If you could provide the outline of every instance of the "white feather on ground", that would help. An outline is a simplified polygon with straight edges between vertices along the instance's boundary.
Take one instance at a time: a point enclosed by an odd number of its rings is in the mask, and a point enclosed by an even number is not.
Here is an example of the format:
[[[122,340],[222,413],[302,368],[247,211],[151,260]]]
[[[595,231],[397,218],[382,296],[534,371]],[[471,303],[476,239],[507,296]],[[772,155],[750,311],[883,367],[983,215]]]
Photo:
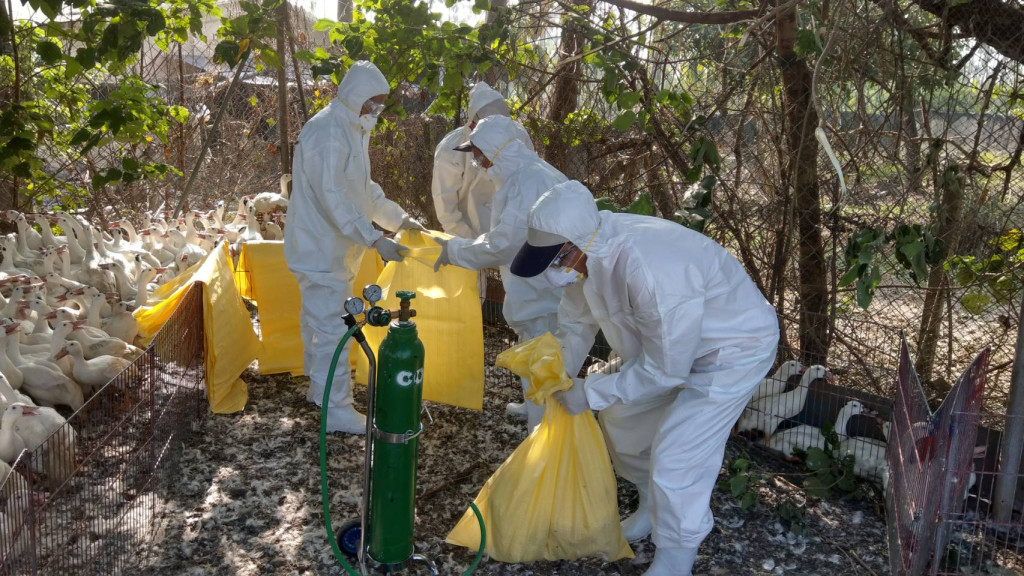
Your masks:
[[[144,574],[288,575],[301,574],[342,575],[328,548],[321,520],[317,446],[318,412],[304,398],[306,379],[282,375],[263,377],[250,370],[242,376],[249,384],[249,403],[242,414],[207,417],[183,454],[156,520],[160,537],[151,548],[139,547],[137,570]],[[417,550],[435,560],[442,575],[459,575],[470,565],[473,553],[442,542],[489,476],[525,437],[525,426],[504,415],[505,403],[519,398],[519,385],[505,371],[488,367],[484,413],[430,404],[436,422],[422,437],[419,467],[418,502],[415,538]],[[806,512],[807,540],[779,545],[765,541],[763,527],[776,521],[771,501],[803,497],[768,481],[757,490],[767,504],[743,511],[729,494],[716,489],[711,505],[718,516],[744,519],[733,529],[717,526],[705,542],[697,564],[698,573],[747,575],[762,574],[760,562],[773,556],[779,566],[794,566],[793,574],[842,573],[830,560],[833,554],[845,555],[818,535],[834,535],[837,526],[842,526],[842,545],[879,573],[886,571],[884,524],[867,501],[843,501],[828,509],[813,507]],[[607,563],[594,559],[524,564],[504,564],[485,560],[476,574],[490,575],[640,576],[653,557],[654,547],[648,539],[634,546],[636,559]],[[336,525],[355,517],[360,496],[364,446],[362,437],[334,436],[328,440],[332,515]],[[620,481],[620,514],[627,515],[636,505],[636,490]],[[864,511],[862,524],[854,525],[846,519],[856,510]],[[356,405],[365,406],[365,388],[356,386]],[[730,444],[726,458],[749,457]],[[766,466],[780,465],[772,458],[762,458]],[[848,563],[850,573],[861,568]]]

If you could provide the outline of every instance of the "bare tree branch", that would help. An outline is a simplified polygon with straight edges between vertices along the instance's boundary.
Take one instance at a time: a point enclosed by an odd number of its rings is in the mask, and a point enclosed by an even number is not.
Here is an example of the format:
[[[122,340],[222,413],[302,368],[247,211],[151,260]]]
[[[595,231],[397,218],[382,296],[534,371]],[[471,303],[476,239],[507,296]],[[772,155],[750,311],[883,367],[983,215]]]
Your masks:
[[[643,4],[629,0],[602,0],[608,4],[627,9],[663,20],[694,24],[708,24],[712,25],[731,24],[756,19],[763,11],[759,9],[716,12],[691,12]]]

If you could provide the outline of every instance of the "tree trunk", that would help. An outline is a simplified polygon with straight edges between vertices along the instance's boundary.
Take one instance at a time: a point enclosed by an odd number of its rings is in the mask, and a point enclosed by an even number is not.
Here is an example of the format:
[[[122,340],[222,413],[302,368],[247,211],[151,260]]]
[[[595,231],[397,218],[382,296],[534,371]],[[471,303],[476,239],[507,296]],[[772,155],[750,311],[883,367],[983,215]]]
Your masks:
[[[290,173],[289,140],[288,85],[286,66],[287,55],[286,46],[286,34],[288,14],[288,3],[284,2],[277,8],[277,52],[279,60],[279,65],[277,71],[278,95],[278,111],[277,126],[279,137],[279,155],[282,175]]]
[[[902,88],[902,100],[901,107],[904,141],[904,160],[906,173],[910,178],[908,189],[910,194],[915,194],[919,192],[924,171],[921,162],[921,145],[918,140],[919,134],[914,108],[915,103],[913,82],[907,80]]]
[[[818,120],[811,95],[812,73],[805,61],[797,56],[795,50],[796,28],[796,9],[792,6],[779,11],[776,19],[777,47],[784,93],[784,103],[787,125],[787,152],[794,193],[795,210],[799,240],[798,248],[800,316],[800,336],[801,360],[806,364],[820,364],[825,362],[828,350],[828,296],[825,254],[821,226],[820,192],[818,186],[817,162],[818,146],[814,133]]]
[[[930,385],[933,376],[934,362],[948,283],[943,263],[949,254],[954,252],[959,235],[962,206],[962,191],[965,181],[958,167],[954,165],[946,168],[940,179],[942,190],[937,217],[939,221],[938,239],[941,243],[940,263],[930,269],[918,338],[918,355],[915,367],[921,381]]]
[[[580,72],[581,60],[576,58],[584,49],[585,40],[575,20],[567,16],[563,22],[559,51],[559,62],[554,71],[555,77],[551,104],[548,119],[555,128],[550,135],[550,143],[545,151],[545,159],[554,167],[572,177],[567,162],[570,142],[566,141],[565,131],[560,128],[568,116],[577,109],[580,87]],[[592,6],[593,0],[582,0],[581,5]],[[564,61],[572,59],[568,64]]]
[[[652,154],[646,154],[644,164],[645,178],[648,189],[661,217],[670,220],[674,220],[676,209],[676,204],[666,181],[662,177],[662,171],[659,163],[655,163],[655,156]]]
[[[494,65],[483,74],[484,81],[497,90],[502,90],[498,87],[508,80],[507,70],[504,66]],[[489,9],[486,15],[486,23],[489,25],[494,25],[498,19],[499,15],[508,10],[507,4],[507,0],[491,0]]]

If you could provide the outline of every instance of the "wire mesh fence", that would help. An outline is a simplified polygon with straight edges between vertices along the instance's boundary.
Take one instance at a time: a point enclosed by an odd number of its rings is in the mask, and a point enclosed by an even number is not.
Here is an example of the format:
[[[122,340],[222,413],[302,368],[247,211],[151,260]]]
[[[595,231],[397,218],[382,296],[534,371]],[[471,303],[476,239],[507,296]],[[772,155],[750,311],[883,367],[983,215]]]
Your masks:
[[[893,575],[940,574],[957,574],[970,565],[969,556],[956,557],[950,566],[947,548],[957,527],[956,519],[961,517],[971,488],[972,471],[988,357],[984,350],[966,370],[938,409],[933,413],[928,405],[913,367],[906,341],[901,341],[897,389],[887,453],[888,469],[887,509],[891,567]]]
[[[801,373],[777,388],[794,406],[766,395],[761,413],[773,406],[794,414],[754,424],[775,427],[765,440],[785,454],[799,426],[847,425],[851,437],[885,443],[880,420],[888,420],[896,388],[898,332],[905,329],[928,405],[935,408],[979,349],[991,347],[985,409],[1001,415],[1006,402],[1021,293],[1024,121],[1020,112],[1024,72],[1020,59],[983,36],[953,34],[956,17],[931,14],[921,1],[898,6],[877,2],[795,7],[790,31],[799,44],[783,55],[778,42],[790,24],[762,14],[739,25],[704,25],[663,20],[603,3],[589,3],[586,12],[558,4],[512,3],[507,21],[513,56],[530,48],[529,66],[510,61],[478,75],[507,95],[514,114],[528,129],[540,155],[616,209],[638,211],[696,227],[732,251],[778,313],[783,336],[776,368],[791,360],[828,367],[831,383],[823,375],[800,386]],[[274,70],[245,69],[240,90],[225,99],[229,70],[212,62],[216,17],[203,22],[208,41],[192,40],[164,51],[147,45],[137,67],[140,75],[190,112],[189,122],[172,133],[162,155],[186,174],[197,162],[204,137],[213,142],[188,206],[201,211],[225,203],[225,221],[241,209],[240,196],[277,188],[282,150],[279,131],[285,123],[292,143],[306,120],[335,95],[335,86],[292,55],[298,49],[345,55],[347,48],[316,29],[310,12],[292,5],[286,70],[289,123],[277,117],[279,91]],[[440,118],[416,102],[406,119],[386,118],[371,139],[372,177],[409,212],[439,228],[430,191],[435,148],[447,131],[465,124],[464,113]],[[155,190],[124,183],[88,200],[91,211],[134,212],[178,199],[185,178],[170,178]],[[488,363],[516,336],[500,322],[500,283],[492,271],[484,304],[485,330],[500,347],[486,350]],[[812,133],[819,121],[835,160]],[[863,444],[864,460],[879,461],[878,446]],[[605,360],[611,351],[598,341],[592,356]],[[223,107],[225,121],[213,133],[212,118]],[[221,4],[226,17],[238,13],[237,3]],[[700,12],[708,7],[690,2],[679,7]],[[640,102],[624,110],[623,94]],[[616,122],[629,112],[635,122]],[[700,186],[712,174],[713,187]]]
[[[118,574],[127,566],[130,557],[146,539],[155,524],[153,517],[161,475],[172,469],[182,444],[204,412],[204,355],[202,286],[196,283],[149,346],[126,370],[95,392],[82,408],[65,419],[52,409],[9,406],[4,425],[33,431],[40,442],[36,448],[22,452],[0,489],[7,501],[0,522],[0,573],[7,575],[64,574]],[[19,412],[17,421],[8,420],[13,410]]]

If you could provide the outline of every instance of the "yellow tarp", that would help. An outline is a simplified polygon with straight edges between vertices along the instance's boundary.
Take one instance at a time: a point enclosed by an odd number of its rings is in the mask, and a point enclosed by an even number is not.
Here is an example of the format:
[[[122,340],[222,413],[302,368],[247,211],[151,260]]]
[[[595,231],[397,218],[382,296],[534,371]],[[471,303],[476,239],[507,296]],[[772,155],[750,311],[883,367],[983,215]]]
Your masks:
[[[502,352],[496,363],[531,381],[530,400],[546,406],[542,422],[485,483],[475,501],[483,517],[487,534],[486,549],[491,558],[504,562],[515,563],[542,560],[577,559],[591,555],[611,560],[633,557],[632,551],[622,535],[618,513],[616,481],[601,430],[591,411],[569,416],[552,394],[570,387],[573,381],[565,374],[559,342],[549,333]],[[449,543],[478,550],[480,539],[479,525],[472,511],[468,510],[445,540]]]
[[[193,281],[204,283],[204,321],[207,397],[213,413],[232,413],[244,409],[247,399],[247,385],[239,376],[255,359],[259,343],[253,330],[249,314],[237,290],[226,243],[222,243],[220,248],[214,250],[204,259],[156,290],[151,297],[152,305],[139,309],[134,313],[139,325],[139,336],[142,345],[147,345],[171,315]]]
[[[303,348],[300,327],[301,295],[297,280],[287,267],[281,240],[245,243],[241,250],[235,275],[235,281],[242,296],[257,303],[260,326],[261,347],[257,357],[260,374],[273,374],[287,372],[294,376],[303,374]],[[367,284],[374,283],[383,265],[375,251],[367,250],[353,287],[358,292]],[[350,362],[354,369],[357,356],[354,352],[350,355]]]
[[[300,330],[299,317],[301,302],[297,296],[299,292],[297,280],[287,267],[284,257],[283,242],[251,242],[243,245],[239,257],[235,278],[242,296],[258,303],[261,345],[257,357],[259,371],[263,374],[272,374],[288,372],[295,376],[303,373],[303,348],[301,338],[297,336]]]
[[[484,371],[482,322],[480,302],[477,292],[477,272],[454,266],[444,266],[438,274],[433,271],[433,264],[441,249],[430,237],[450,237],[436,231],[428,235],[407,229],[399,237],[399,242],[410,249],[403,262],[389,262],[377,280],[384,292],[384,298],[380,304],[391,310],[397,310],[400,302],[394,292],[408,289],[417,293],[412,305],[418,314],[414,319],[426,352],[424,371],[423,399],[478,410],[482,409]],[[364,331],[372,348],[377,350],[386,333],[386,328],[365,327]],[[365,366],[359,365],[356,378],[358,382],[366,383]]]

